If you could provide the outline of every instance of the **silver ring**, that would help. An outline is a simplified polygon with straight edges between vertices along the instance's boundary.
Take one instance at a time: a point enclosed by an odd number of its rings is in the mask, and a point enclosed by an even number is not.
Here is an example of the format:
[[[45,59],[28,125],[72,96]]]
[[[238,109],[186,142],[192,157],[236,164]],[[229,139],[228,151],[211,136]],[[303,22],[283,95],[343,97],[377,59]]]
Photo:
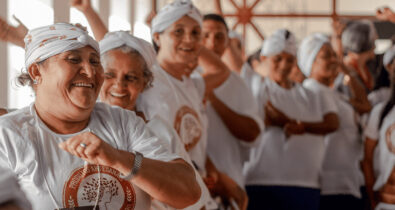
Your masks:
[[[86,148],[88,146],[84,143],[80,143],[80,146],[84,148]]]

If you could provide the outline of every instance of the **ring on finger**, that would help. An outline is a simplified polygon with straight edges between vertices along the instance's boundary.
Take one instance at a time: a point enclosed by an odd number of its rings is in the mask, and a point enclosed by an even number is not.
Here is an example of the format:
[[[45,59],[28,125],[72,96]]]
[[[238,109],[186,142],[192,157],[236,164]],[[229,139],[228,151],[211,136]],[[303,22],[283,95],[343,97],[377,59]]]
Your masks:
[[[80,143],[80,146],[84,148],[86,148],[88,146],[84,143]]]

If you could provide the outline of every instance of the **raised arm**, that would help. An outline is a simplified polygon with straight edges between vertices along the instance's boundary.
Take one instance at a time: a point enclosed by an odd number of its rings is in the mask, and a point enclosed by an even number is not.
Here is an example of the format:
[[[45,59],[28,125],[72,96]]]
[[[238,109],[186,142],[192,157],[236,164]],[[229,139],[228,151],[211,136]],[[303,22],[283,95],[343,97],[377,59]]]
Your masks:
[[[9,42],[18,46],[24,48],[25,44],[24,43],[24,38],[28,31],[26,27],[19,19],[14,16],[12,17],[20,24],[16,27],[12,26],[7,23],[6,21],[1,18],[0,19],[0,40],[5,42]]]
[[[242,58],[243,58],[240,40],[239,40],[236,38],[230,38],[229,41],[228,47],[226,48],[224,53],[222,57],[222,59],[229,69],[238,73],[239,75],[243,67],[244,62]]]
[[[199,62],[200,66],[204,69],[203,77],[205,81],[206,85],[206,90],[205,94],[218,114],[221,118],[223,122],[232,134],[237,138],[241,140],[249,142],[254,141],[257,136],[259,135],[260,131],[259,125],[252,118],[241,115],[235,112],[228,107],[221,101],[217,98],[213,92],[214,89],[218,87],[222,84],[228,79],[230,75],[230,71],[227,67],[215,53],[211,51],[204,47],[199,58]]]
[[[385,8],[379,9],[377,9],[376,14],[376,18],[383,21],[389,21],[393,23],[395,23],[395,14],[390,8],[386,7]]]
[[[105,25],[93,8],[92,8],[90,0],[70,0],[70,4],[77,9],[82,12],[88,21],[88,22],[91,27],[94,34],[95,39],[98,41],[102,40],[108,31],[107,27]]]
[[[183,160],[179,159],[168,162],[160,161],[147,158],[143,158],[139,171],[130,181],[149,194],[153,198],[158,200],[178,209],[184,208],[197,202],[200,197],[201,192],[195,176],[193,168]],[[134,166],[134,160],[137,156],[129,152],[116,149],[90,132],[86,132],[70,138],[66,141],[59,144],[60,148],[92,164],[96,164],[113,167],[124,175],[129,174]],[[85,147],[80,146],[81,142],[85,144]]]
[[[340,67],[342,72],[345,74],[345,79],[344,83],[350,88],[352,95],[351,93],[350,103],[356,111],[360,114],[362,114],[367,113],[371,111],[372,107],[368,99],[365,89],[362,84],[358,80],[356,75],[355,72],[351,71],[343,64]]]
[[[230,72],[226,65],[222,62],[218,55],[215,54],[215,53],[208,49],[204,47],[202,47],[199,58],[198,59],[198,64],[203,68],[204,72],[202,75],[204,79],[206,87],[205,90],[206,95],[211,92],[216,88],[220,86],[230,75]]]
[[[253,119],[249,117],[239,114],[235,112],[227,106],[213,94],[209,94],[208,99],[210,100],[211,104],[226,126],[233,136],[237,138],[242,141],[248,142],[252,142],[257,138],[260,133],[260,129],[258,123]]]

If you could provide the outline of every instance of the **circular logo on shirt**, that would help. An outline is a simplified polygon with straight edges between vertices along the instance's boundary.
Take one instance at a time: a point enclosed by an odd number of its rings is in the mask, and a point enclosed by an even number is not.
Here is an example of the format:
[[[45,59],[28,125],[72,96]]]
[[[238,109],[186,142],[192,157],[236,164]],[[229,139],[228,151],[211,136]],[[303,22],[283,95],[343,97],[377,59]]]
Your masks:
[[[194,147],[199,141],[202,135],[202,127],[201,123],[197,114],[194,110],[187,106],[183,106],[177,111],[174,123],[174,127],[184,144],[186,150],[188,151]]]
[[[395,141],[395,136],[393,136],[393,132],[395,129],[395,124],[393,124],[387,128],[385,136],[386,141],[388,148],[390,152],[395,153],[395,148],[393,144],[393,141],[390,139],[394,139]]]
[[[78,168],[71,173],[71,175],[64,185],[63,196],[63,205],[67,208],[90,206],[92,207],[96,205],[101,209],[107,209],[109,210],[114,209],[131,210],[135,209],[136,197],[134,189],[131,183],[119,177],[119,171],[110,167],[94,165],[86,165],[83,167]]]

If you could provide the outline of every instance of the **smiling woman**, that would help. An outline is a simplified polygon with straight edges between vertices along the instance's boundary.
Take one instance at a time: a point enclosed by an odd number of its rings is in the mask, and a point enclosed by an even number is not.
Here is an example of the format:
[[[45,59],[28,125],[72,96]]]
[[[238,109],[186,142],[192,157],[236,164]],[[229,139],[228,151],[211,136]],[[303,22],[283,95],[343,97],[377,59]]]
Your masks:
[[[6,115],[0,119],[0,166],[5,167],[16,173],[22,188],[31,202],[34,209],[56,209],[76,207],[119,209],[150,209],[152,197],[175,208],[184,208],[196,202],[200,196],[200,189],[196,181],[193,169],[190,165],[176,155],[169,153],[168,143],[154,136],[146,126],[143,120],[130,111],[96,102],[103,80],[103,69],[100,62],[99,45],[83,30],[71,24],[58,23],[31,30],[25,38],[26,50],[25,65],[28,72],[21,76],[20,81],[32,85],[36,95],[34,104]],[[109,195],[111,202],[105,200]],[[19,132],[22,127],[25,132]],[[22,180],[34,180],[26,182]]]

